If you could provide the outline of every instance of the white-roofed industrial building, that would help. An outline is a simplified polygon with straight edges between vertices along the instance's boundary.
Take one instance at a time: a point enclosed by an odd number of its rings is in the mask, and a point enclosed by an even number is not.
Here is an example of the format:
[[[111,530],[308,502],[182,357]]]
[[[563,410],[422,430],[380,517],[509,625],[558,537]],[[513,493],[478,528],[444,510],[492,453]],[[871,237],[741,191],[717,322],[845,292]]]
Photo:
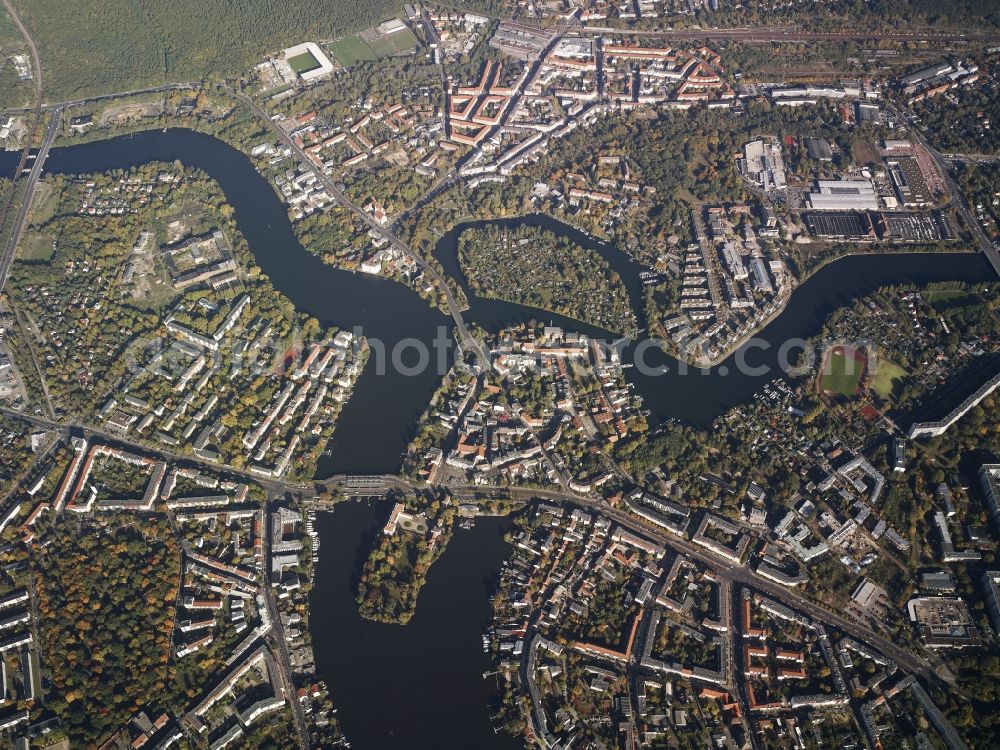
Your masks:
[[[842,211],[849,210],[862,211],[879,209],[879,200],[872,182],[868,179],[856,179],[852,180],[817,180],[815,190],[808,194],[809,205],[814,210],[833,210]]]

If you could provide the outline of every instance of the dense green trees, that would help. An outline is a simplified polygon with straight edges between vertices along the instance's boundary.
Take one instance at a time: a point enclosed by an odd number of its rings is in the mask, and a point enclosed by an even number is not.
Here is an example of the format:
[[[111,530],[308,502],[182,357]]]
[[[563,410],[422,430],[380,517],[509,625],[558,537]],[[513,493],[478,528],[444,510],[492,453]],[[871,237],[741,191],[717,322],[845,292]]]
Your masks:
[[[30,448],[28,433],[30,426],[26,423],[14,421],[6,416],[0,415],[0,493],[6,492],[10,485],[33,461],[33,454]]]
[[[392,535],[380,535],[364,565],[356,596],[361,616],[378,622],[406,624],[414,614],[419,593],[430,567],[445,549],[454,529],[455,509],[441,507],[439,501],[432,501],[425,508],[437,534],[418,534],[399,529]]]
[[[95,0],[74,6],[70,13],[61,0],[17,0],[18,10],[40,48],[49,98],[124,90],[176,80],[196,80],[213,73],[240,73],[262,55],[292,43],[311,38],[332,38],[368,27],[400,11],[402,3],[391,0],[370,0],[362,3],[318,0],[173,0],[169,2],[136,2],[132,0]]]
[[[614,581],[601,577],[596,580],[596,591],[589,601],[586,617],[572,616],[564,624],[563,634],[567,639],[583,641],[606,648],[624,650],[629,639],[629,629],[639,607],[626,587],[627,581]]]
[[[25,106],[30,100],[32,89],[30,82],[22,81],[17,74],[12,62],[8,59],[0,59],[0,102],[12,106]]]
[[[691,467],[697,460],[698,444],[705,439],[704,435],[676,422],[667,422],[653,436],[640,438],[621,443],[615,451],[616,459],[629,469],[633,474],[640,476],[660,466],[670,475],[683,467]],[[698,462],[695,471],[705,467],[704,462]]]
[[[997,709],[1000,704],[1000,656],[986,653],[971,653],[957,657],[953,662],[958,679],[958,690],[941,690],[938,683],[933,685],[932,697],[946,713],[970,747],[979,750],[996,747],[997,736],[1000,731],[1000,713]]]
[[[957,170],[957,179],[967,200],[987,234],[995,241],[1000,235],[996,221],[1000,215],[1000,170],[989,164],[961,164]]]
[[[131,517],[111,518],[106,525],[61,523],[48,537],[44,555],[38,562],[41,649],[52,684],[47,703],[62,720],[69,734],[80,747],[95,745],[138,709],[166,689],[171,673],[170,642],[178,583],[179,549],[166,518],[150,518],[137,525]]]
[[[751,26],[793,24],[810,29],[838,29],[860,24],[871,30],[897,31],[907,27],[940,26],[982,29],[1000,27],[1000,11],[993,0],[960,0],[944,3],[939,0],[850,0],[825,5],[822,12],[817,12],[812,4],[787,3],[778,4],[760,0],[734,4],[735,10],[728,10],[729,4],[722,4],[722,12],[708,14],[700,13],[697,17],[703,22],[710,20],[713,26]]]
[[[996,154],[1000,149],[1000,128],[995,126],[1000,120],[1000,101],[993,86],[987,81],[980,81],[972,85],[924,101],[914,107],[928,138],[940,151],[948,152]]]

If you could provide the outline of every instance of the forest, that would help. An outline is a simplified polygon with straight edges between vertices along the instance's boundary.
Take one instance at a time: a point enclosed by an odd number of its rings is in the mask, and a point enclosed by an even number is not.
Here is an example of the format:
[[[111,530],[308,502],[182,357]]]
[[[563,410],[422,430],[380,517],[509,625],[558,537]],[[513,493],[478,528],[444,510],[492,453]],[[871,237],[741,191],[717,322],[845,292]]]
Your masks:
[[[997,733],[1000,729],[1000,713],[996,710],[1000,702],[1000,657],[987,653],[964,653],[953,661],[958,680],[957,690],[942,691],[940,682],[932,684],[931,696],[946,713],[970,747],[979,750],[995,747]]]
[[[1000,148],[1000,129],[990,126],[1000,120],[1000,101],[993,86],[987,81],[980,81],[970,86],[961,88],[953,92],[925,100],[914,107],[929,140],[942,152],[981,154],[996,154]]]
[[[13,106],[23,106],[29,103],[33,89],[30,81],[22,81],[17,74],[15,67],[11,59],[0,58],[0,102],[9,103]],[[4,48],[0,47],[0,52]]]
[[[372,26],[401,11],[403,3],[395,0],[371,0],[362,3],[339,0],[173,0],[169,2],[137,2],[133,0],[96,0],[75,6],[70,14],[62,0],[16,0],[17,9],[40,49],[47,93],[49,99],[63,99],[83,95],[127,90],[167,82],[198,80],[214,73],[223,75],[243,72],[265,54],[306,39],[331,39]]]
[[[962,164],[957,170],[956,178],[984,230],[991,239],[995,241],[1000,237],[997,220],[1000,215],[1000,173],[991,165],[982,165]]]
[[[0,492],[7,492],[14,480],[32,464],[33,457],[28,438],[28,424],[13,420],[5,415],[0,415]]]
[[[765,0],[752,0],[751,2],[719,4],[723,12],[710,14],[711,20],[718,26],[730,26],[795,23],[807,28],[839,28],[852,23],[864,23],[870,29],[897,29],[904,25],[950,27],[971,27],[979,29],[997,28],[1000,24],[1000,7],[992,0],[960,0],[944,3],[939,0],[853,0],[827,4],[821,13],[816,13],[812,4],[787,3],[783,4],[770,3]]]
[[[178,592],[179,549],[166,518],[145,519],[141,528],[132,520],[112,520],[105,526],[61,523],[48,538],[44,556],[38,560],[40,629],[46,671],[51,677],[47,703],[62,720],[67,731],[79,747],[97,746],[102,738],[114,731],[137,709],[168,689],[173,669],[170,660],[170,637],[173,626],[173,608]]]

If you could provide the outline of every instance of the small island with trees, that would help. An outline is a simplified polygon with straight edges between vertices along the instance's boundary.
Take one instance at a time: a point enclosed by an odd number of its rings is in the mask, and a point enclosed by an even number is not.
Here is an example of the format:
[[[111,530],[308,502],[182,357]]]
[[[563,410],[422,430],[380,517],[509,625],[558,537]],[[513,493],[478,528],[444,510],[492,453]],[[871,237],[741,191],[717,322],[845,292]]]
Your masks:
[[[482,297],[499,299],[539,308],[577,319],[616,332],[627,332],[636,329],[636,319],[622,280],[599,255],[549,231],[524,225],[513,229],[500,226],[490,225],[465,231],[458,240],[458,260],[473,292]]]

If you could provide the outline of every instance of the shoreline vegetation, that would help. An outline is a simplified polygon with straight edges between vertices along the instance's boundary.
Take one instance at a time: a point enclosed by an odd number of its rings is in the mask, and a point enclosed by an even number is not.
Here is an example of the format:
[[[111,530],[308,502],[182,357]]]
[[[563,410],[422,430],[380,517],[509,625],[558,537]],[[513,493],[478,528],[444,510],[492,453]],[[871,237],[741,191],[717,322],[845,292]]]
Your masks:
[[[615,332],[624,333],[637,328],[636,316],[621,278],[599,255],[549,231],[529,226],[522,226],[512,230],[503,227],[487,226],[465,231],[459,238],[458,255],[459,263],[472,291],[480,297],[504,300],[564,315]]]
[[[201,88],[186,93],[198,94],[199,106],[193,116],[170,115],[170,106],[151,122],[129,121],[113,127],[102,127],[80,134],[60,136],[60,145],[111,138],[117,134],[169,127],[187,128],[219,138],[243,153],[268,180],[279,194],[264,162],[248,155],[254,145],[269,137],[267,130],[255,120],[241,103],[229,101],[221,92]],[[651,286],[644,289],[643,309],[631,309],[626,295],[624,305],[612,304],[613,318],[623,321],[627,313],[649,320],[649,334],[660,339],[661,348],[668,354],[698,367],[712,367],[719,364],[764,328],[785,309],[791,293],[760,324],[717,353],[680,351],[657,322],[670,313],[650,298],[651,291],[660,287]],[[909,253],[968,250],[968,245],[960,242],[946,248],[942,244],[891,246],[882,243],[855,248],[840,242],[811,242],[812,251],[791,264],[790,292],[835,260],[855,255]],[[639,324],[610,323],[574,309],[588,303],[585,290],[574,290],[576,299],[556,305],[546,297],[552,294],[548,291],[527,294],[511,286],[507,294],[493,291],[482,296],[536,307],[625,334],[637,329]],[[328,226],[318,232],[314,221],[292,221],[293,229],[305,248],[336,267],[354,271],[357,266],[330,249],[345,230],[352,235],[353,218],[336,211],[333,224],[342,227],[331,235]],[[510,212],[510,206],[484,212],[463,210],[459,215],[442,216],[452,227],[469,219],[487,221],[498,218],[512,218],[531,209],[523,205]],[[442,272],[440,265],[425,238],[415,241],[420,232],[408,239],[411,220],[400,228],[401,236],[411,241],[414,251]],[[427,288],[412,283],[397,274],[389,274],[385,277],[408,286],[434,306],[441,307]],[[500,279],[506,274],[509,287],[514,266],[501,253],[495,253],[494,265]],[[459,300],[462,308],[467,310],[461,280],[448,278],[448,284]],[[431,206],[421,206],[418,223],[421,227],[434,212]],[[459,260],[471,288],[479,293],[460,255]],[[182,97],[175,91],[165,95],[172,105]],[[624,251],[620,237],[608,238]],[[587,231],[574,220],[568,226]],[[800,254],[808,246],[794,246]],[[357,243],[353,241],[344,246],[350,249]],[[567,222],[568,217],[559,216],[558,220]],[[483,247],[476,254],[487,254]]]
[[[454,508],[442,507],[440,501],[434,500],[422,511],[417,512],[415,503],[411,500],[404,509],[397,508],[368,555],[359,581],[356,599],[359,613],[363,618],[383,623],[405,625],[415,613],[418,595],[426,580],[427,573],[431,566],[445,550],[453,532],[456,514]],[[413,522],[405,526],[397,522],[400,515]]]
[[[145,367],[153,356],[147,342],[169,336],[168,319],[202,333],[213,331],[241,297],[260,319],[269,321],[267,339],[274,342],[274,351],[298,355],[306,339],[332,340],[337,331],[299,312],[288,298],[278,293],[255,261],[218,184],[200,169],[153,161],[140,167],[79,176],[55,175],[46,179],[44,199],[36,203],[5,293],[30,328],[17,328],[23,340],[34,325],[45,333],[31,343],[47,385],[46,394],[56,412],[86,418],[108,404],[131,398],[141,404],[163,403],[179,409],[172,382],[147,373],[127,377],[125,360],[135,356]],[[244,471],[252,464],[240,437],[252,428],[257,409],[277,396],[283,381],[270,375],[268,354],[260,354],[260,374],[233,346],[219,349],[220,366],[212,370],[204,388],[184,407],[209,409],[205,417],[217,419],[227,435],[212,442],[222,462]],[[232,281],[217,292],[177,285],[159,249],[208,236],[217,232],[233,272]],[[310,478],[335,428],[343,404],[331,399],[323,405],[323,425],[300,440],[288,477],[302,480]],[[141,439],[155,446],[156,434],[168,435],[178,453],[194,453],[197,434],[181,432],[186,422],[179,420],[157,433],[151,431]],[[361,341],[345,361],[352,383],[367,361],[367,346]],[[287,432],[268,443],[272,452],[286,448],[293,436]],[[87,294],[105,294],[100,305],[86,304]],[[54,313],[47,304],[56,299],[64,304]],[[66,351],[64,341],[75,340],[79,349]],[[248,391],[231,390],[235,378]],[[118,341],[115,347],[101,348],[101,341]],[[236,322],[242,325],[250,315],[240,315]],[[250,320],[248,330],[261,334]]]
[[[514,510],[515,505],[507,501],[483,500],[476,504],[474,511],[466,506],[458,507],[446,497],[406,496],[389,497],[395,504],[386,525],[378,531],[365,560],[356,588],[355,599],[360,617],[385,624],[406,625],[416,613],[419,596],[432,566],[445,552],[458,525],[466,526],[476,516],[506,516]]]
[[[943,250],[936,245],[868,246],[859,250],[848,250],[826,258],[803,272],[802,276],[792,280],[788,295],[775,310],[751,330],[714,356],[696,357],[686,355],[675,346],[661,346],[670,343],[666,338],[660,338],[661,347],[666,353],[693,366],[710,368],[721,364],[783,314],[798,288],[828,266],[849,258],[876,255],[908,255],[948,253],[964,253],[975,254],[979,251],[960,244]]]

